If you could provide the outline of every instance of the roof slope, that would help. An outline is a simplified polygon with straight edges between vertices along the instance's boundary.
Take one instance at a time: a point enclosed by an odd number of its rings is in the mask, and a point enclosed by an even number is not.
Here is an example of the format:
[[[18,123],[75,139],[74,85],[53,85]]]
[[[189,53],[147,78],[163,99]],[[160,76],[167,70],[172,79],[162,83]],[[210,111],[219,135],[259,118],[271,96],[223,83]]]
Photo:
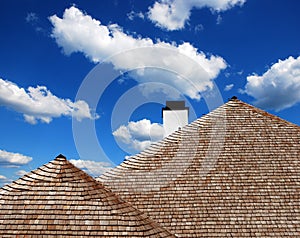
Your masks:
[[[115,192],[144,212],[156,221],[180,237],[300,237],[300,128],[297,126],[236,99],[232,99],[227,103],[178,131],[141,153],[131,157],[120,165],[99,178]]]
[[[0,231],[1,237],[87,237],[175,237],[170,233],[162,228],[128,203],[124,201],[101,184],[66,160],[66,158],[61,155],[54,160],[8,185],[4,187],[0,190]]]

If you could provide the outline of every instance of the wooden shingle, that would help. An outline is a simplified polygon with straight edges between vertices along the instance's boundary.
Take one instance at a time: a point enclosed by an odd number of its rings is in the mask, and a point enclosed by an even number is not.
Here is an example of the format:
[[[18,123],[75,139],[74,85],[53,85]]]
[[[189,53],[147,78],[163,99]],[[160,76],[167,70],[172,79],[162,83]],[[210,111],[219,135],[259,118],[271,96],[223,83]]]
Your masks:
[[[176,132],[137,155],[131,157],[115,168],[97,179],[102,182],[123,198],[148,215],[153,219],[179,237],[300,237],[300,127],[279,118],[236,99],[232,99],[227,103]]]
[[[10,184],[3,187],[0,191],[0,236],[3,237],[175,237],[169,232],[150,219],[144,214],[120,198],[101,184],[66,160],[64,156],[60,155],[56,159],[41,167],[31,172]]]

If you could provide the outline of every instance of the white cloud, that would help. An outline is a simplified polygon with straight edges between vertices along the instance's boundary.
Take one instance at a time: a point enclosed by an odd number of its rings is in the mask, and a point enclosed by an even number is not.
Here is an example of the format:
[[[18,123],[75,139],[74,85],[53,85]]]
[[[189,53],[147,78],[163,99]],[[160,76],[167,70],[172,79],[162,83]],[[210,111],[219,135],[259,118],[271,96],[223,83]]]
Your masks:
[[[194,29],[195,32],[200,32],[204,30],[204,26],[201,24],[197,24]]]
[[[125,125],[121,125],[118,129],[113,132],[113,134],[118,143],[124,148],[125,146],[125,150],[130,153],[134,153],[139,152],[145,149],[152,143],[158,141],[162,139],[164,135],[164,131],[163,126],[157,123],[151,123],[151,121],[147,119],[143,119],[136,122],[132,121]]]
[[[147,38],[145,39],[140,38],[136,39],[124,33],[117,24],[113,24],[106,26],[101,24],[101,22],[84,13],[75,7],[73,6],[64,11],[62,19],[54,15],[49,18],[54,27],[52,31],[52,35],[56,40],[57,44],[61,46],[66,54],[70,54],[74,52],[81,52],[83,53],[94,62],[99,62],[103,59],[117,52],[138,47],[149,46],[153,45],[152,40]]]
[[[86,172],[95,177],[97,177],[106,172],[112,168],[112,165],[108,163],[104,162],[99,162],[88,160],[83,160],[79,159],[79,160],[72,159],[69,161],[77,167],[84,170]]]
[[[1,187],[6,184],[10,182],[12,182],[12,180],[7,178],[6,176],[2,175],[0,175],[0,183]]]
[[[183,28],[190,17],[191,11],[194,8],[210,8],[214,12],[219,12],[228,10],[233,7],[237,5],[242,6],[247,0],[161,0],[155,2],[153,6],[149,8],[148,17],[150,20],[154,22],[157,26],[170,31],[174,30],[178,30]],[[217,19],[217,24],[219,21]]]
[[[5,180],[4,181],[7,180],[7,177],[3,176],[5,175],[0,175],[0,180],[3,180],[1,181]]]
[[[45,123],[49,123],[54,117],[69,116],[73,116],[79,121],[85,118],[93,119],[98,117],[97,115],[93,116],[91,113],[91,110],[86,102],[81,100],[73,102],[69,99],[63,99],[59,98],[54,95],[44,86],[30,87],[26,90],[23,88],[21,88],[13,82],[6,80],[0,79],[0,105],[5,106],[23,114],[24,118],[27,122],[32,124],[36,124],[38,120]]]
[[[28,173],[28,172],[24,170],[20,170],[15,173],[15,174],[20,177],[21,177]]]
[[[218,25],[222,23],[222,16],[220,15],[217,16],[216,24]]]
[[[241,71],[237,72],[238,75],[242,75],[243,74],[243,70],[239,70]]]
[[[187,80],[182,77],[165,77],[163,83],[167,84],[181,90],[181,92],[194,99],[200,99],[200,92],[211,89],[212,87],[212,80],[217,77],[220,71],[228,66],[222,57],[211,55],[207,55],[196,48],[189,43],[185,42],[179,45],[167,43],[160,41],[154,42],[149,38],[135,38],[129,34],[125,34],[118,25],[114,24],[106,26],[101,24],[101,22],[84,13],[73,6],[64,11],[63,18],[54,15],[49,18],[53,25],[52,36],[67,55],[76,52],[81,52],[88,58],[95,63],[100,62],[110,56],[117,55],[117,57],[109,58],[116,69],[125,70],[147,67],[151,67],[157,69],[167,69],[180,75],[186,76]],[[186,61],[186,57],[197,64],[197,67],[187,66]],[[140,77],[140,83],[147,81],[147,77]],[[199,67],[205,69],[199,73]],[[151,51],[142,49],[151,48]],[[125,54],[117,54],[123,52]],[[156,79],[155,77],[150,80]]]
[[[32,161],[32,157],[27,156],[17,153],[8,152],[4,150],[0,150],[0,164],[9,164],[20,165],[24,165]]]
[[[6,177],[7,176],[1,175],[0,176],[0,187],[2,187],[6,185],[7,184],[11,183],[13,180]]]
[[[273,109],[277,111],[290,107],[294,105],[300,101],[300,55],[297,59],[291,56],[284,60],[280,60],[276,63],[271,66],[264,74],[260,76],[256,74],[247,77],[247,83],[243,92],[248,94],[256,99],[255,104],[263,108],[269,109]]]
[[[136,12],[132,11],[127,14],[128,19],[132,21],[133,20],[135,19],[133,18],[139,18],[144,19],[145,17],[143,13],[141,12]]]
[[[37,17],[36,13],[31,12],[29,13],[28,13],[25,19],[27,23],[32,23],[38,21],[38,15]]]
[[[224,91],[230,91],[234,86],[234,84],[228,84],[230,85],[226,85],[224,89]]]

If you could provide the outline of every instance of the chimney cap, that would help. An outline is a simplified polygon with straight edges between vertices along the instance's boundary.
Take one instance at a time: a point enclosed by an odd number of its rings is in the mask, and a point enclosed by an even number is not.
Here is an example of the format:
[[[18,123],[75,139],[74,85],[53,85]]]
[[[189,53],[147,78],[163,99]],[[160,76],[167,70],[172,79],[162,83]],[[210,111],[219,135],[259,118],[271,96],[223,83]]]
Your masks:
[[[166,101],[166,107],[163,108],[163,110],[189,110],[189,107],[185,107],[185,101]]]

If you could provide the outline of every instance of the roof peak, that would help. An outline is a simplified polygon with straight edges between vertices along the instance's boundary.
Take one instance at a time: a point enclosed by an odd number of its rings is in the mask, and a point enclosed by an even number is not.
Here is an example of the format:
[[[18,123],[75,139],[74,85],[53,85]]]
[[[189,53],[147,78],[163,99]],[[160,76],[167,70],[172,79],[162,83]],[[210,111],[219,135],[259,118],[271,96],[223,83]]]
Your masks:
[[[235,96],[233,96],[228,100],[231,101],[238,100],[238,97],[234,95]]]
[[[67,160],[67,158],[62,154],[58,154],[60,155],[56,156],[56,159],[61,160]]]
[[[294,211],[299,209],[299,191],[295,188],[299,187],[299,178],[296,174],[300,172],[299,162],[300,142],[300,127],[237,99],[233,96],[231,100],[153,145],[142,152],[131,157],[103,175],[98,179],[111,188],[115,192],[158,221],[172,232],[183,237],[226,236],[236,228],[236,223],[229,223],[232,217],[243,222],[238,224],[239,228],[245,230],[246,236],[251,236],[252,229],[247,230],[250,226],[259,233],[263,229],[270,236],[274,235],[273,224],[280,222],[285,225],[276,231],[282,237],[299,227],[286,219],[287,215],[295,220],[297,215]],[[264,222],[261,227],[257,227],[257,216]],[[272,213],[265,211],[278,211],[276,216]],[[236,198],[242,198],[242,205]]]
[[[22,236],[41,236],[52,237],[56,235],[64,237],[87,237],[91,236],[104,237],[110,236],[117,237],[125,236],[132,237],[176,237],[168,231],[139,210],[104,186],[101,182],[97,181],[67,160],[65,156],[59,155],[55,159],[23,176],[23,177],[0,189],[0,233],[6,235],[20,234]]]
[[[50,183],[52,187],[56,184],[60,184],[62,183],[66,186],[71,186],[70,189],[73,187],[69,184],[74,182],[79,183],[85,188],[84,191],[80,191],[85,195],[88,194],[90,190],[94,190],[96,188],[102,189],[103,185],[94,180],[92,177],[82,170],[78,168],[73,164],[64,156],[60,154],[53,160],[24,175],[24,176],[15,181],[7,186],[13,188],[17,190],[22,189],[28,190],[35,189],[32,186],[33,183],[39,183],[43,184],[47,187]],[[97,197],[97,193],[93,194]],[[88,187],[84,185],[89,184]]]

